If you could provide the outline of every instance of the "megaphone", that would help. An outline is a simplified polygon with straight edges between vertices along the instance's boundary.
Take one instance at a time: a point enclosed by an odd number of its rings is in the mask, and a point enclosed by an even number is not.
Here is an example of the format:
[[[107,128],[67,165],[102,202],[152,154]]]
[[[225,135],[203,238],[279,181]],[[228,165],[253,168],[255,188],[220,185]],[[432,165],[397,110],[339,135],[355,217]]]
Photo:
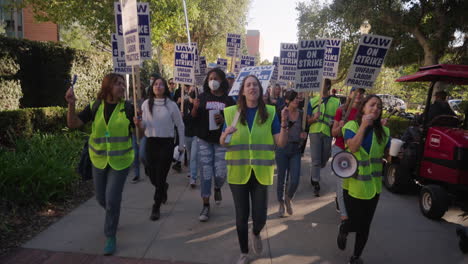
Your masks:
[[[342,178],[348,178],[353,176],[357,173],[358,167],[358,162],[355,156],[351,153],[346,151],[344,151],[337,153],[333,158],[331,164],[332,171],[339,177]]]

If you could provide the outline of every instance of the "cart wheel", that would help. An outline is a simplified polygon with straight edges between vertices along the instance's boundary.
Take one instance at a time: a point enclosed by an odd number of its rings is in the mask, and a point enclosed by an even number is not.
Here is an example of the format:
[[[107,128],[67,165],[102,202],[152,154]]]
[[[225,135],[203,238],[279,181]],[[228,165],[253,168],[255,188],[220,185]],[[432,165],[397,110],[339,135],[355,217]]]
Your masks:
[[[445,213],[448,209],[449,203],[449,198],[447,193],[445,189],[440,186],[436,185],[428,185],[421,188],[419,203],[421,211],[425,216],[431,219],[437,220],[441,218]]]
[[[405,172],[405,167],[400,164],[396,163],[387,163],[384,171],[384,175],[383,179],[385,187],[390,191],[394,193],[402,193],[407,191],[410,185],[409,172]]]

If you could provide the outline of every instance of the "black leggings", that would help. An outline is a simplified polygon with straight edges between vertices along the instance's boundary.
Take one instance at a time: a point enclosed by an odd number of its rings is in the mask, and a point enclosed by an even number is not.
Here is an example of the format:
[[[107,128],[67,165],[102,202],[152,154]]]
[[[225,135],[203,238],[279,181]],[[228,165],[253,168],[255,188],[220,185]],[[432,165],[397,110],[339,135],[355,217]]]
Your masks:
[[[252,207],[253,233],[258,236],[266,223],[267,215],[268,189],[266,185],[263,185],[258,182],[253,171],[249,180],[246,184],[230,184],[235,206],[236,216],[236,226],[241,252],[247,254],[249,250],[248,243],[248,223],[250,211],[250,201],[251,199]]]
[[[356,232],[356,235],[354,251],[354,256],[360,257],[368,239],[370,228],[371,223],[376,209],[379,198],[379,194],[376,194],[376,196],[369,200],[359,199],[350,196],[347,190],[343,190],[344,200],[346,208],[348,215],[348,220],[344,221],[344,231],[348,233],[351,232]]]
[[[166,184],[167,177],[172,161],[172,154],[174,150],[174,138],[170,138],[148,137],[146,145],[146,155],[147,167],[151,183],[155,186],[154,198],[155,205],[158,209],[163,199],[163,197],[167,197],[167,182]]]

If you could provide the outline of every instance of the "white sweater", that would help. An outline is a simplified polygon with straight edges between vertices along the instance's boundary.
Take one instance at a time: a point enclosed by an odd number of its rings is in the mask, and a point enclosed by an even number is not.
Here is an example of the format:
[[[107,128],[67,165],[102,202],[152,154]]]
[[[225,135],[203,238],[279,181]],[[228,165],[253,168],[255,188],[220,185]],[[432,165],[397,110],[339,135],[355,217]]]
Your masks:
[[[142,120],[146,137],[163,137],[161,138],[175,137],[174,132],[174,126],[176,126],[178,131],[179,137],[179,147],[185,146],[185,141],[184,126],[180,111],[176,103],[169,99],[159,99],[155,98],[152,113],[149,110],[149,101],[145,100],[142,105],[142,113],[143,111]]]

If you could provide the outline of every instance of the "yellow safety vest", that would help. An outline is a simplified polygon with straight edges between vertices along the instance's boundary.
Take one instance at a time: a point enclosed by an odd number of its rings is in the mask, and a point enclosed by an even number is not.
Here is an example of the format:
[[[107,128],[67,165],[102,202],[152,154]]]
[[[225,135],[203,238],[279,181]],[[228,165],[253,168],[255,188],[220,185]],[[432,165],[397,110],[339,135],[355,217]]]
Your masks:
[[[268,114],[268,118],[265,123],[259,124],[258,110],[255,116],[254,122],[251,131],[246,123],[244,126],[239,120],[236,126],[237,131],[232,134],[231,142],[227,149],[225,157],[227,164],[227,179],[229,184],[246,184],[249,180],[253,169],[256,178],[261,185],[273,185],[273,179],[275,160],[275,149],[274,140],[271,129],[275,114],[275,106],[266,105]],[[237,105],[224,108],[224,113],[227,126],[230,126],[238,109]]]
[[[315,107],[319,104],[320,96],[316,96],[310,99],[310,104],[312,108],[316,108],[312,111],[312,115],[313,114],[320,110],[321,115],[317,121],[311,124],[309,131],[309,133],[322,133],[327,136],[331,136],[331,125],[330,127],[331,122],[334,118],[336,111],[340,107],[340,102],[338,98],[333,97],[329,97],[329,98],[326,104],[322,103],[319,107]]]
[[[374,132],[373,132],[370,153],[368,153],[361,145],[358,152],[352,153],[358,161],[358,171],[357,175],[351,178],[344,179],[342,185],[344,189],[348,190],[349,195],[355,198],[368,200],[373,198],[375,195],[380,193],[382,188],[382,178],[383,167],[382,160],[385,148],[389,139],[390,131],[387,127],[383,127],[385,135],[383,141],[379,143]],[[353,120],[346,123],[342,130],[343,135],[345,134],[345,130],[348,129],[356,133],[358,132],[359,126],[357,122]]]
[[[112,169],[117,170],[122,170],[129,167],[133,163],[134,157],[134,153],[132,145],[132,138],[129,129],[130,122],[126,115],[124,106],[126,102],[120,101],[115,108],[107,124],[106,124],[104,116],[104,102],[101,103],[95,115],[94,120],[92,123],[92,131],[89,140],[89,148],[88,148],[91,161],[96,168],[103,169],[109,164]],[[90,104],[91,110],[95,101]]]

